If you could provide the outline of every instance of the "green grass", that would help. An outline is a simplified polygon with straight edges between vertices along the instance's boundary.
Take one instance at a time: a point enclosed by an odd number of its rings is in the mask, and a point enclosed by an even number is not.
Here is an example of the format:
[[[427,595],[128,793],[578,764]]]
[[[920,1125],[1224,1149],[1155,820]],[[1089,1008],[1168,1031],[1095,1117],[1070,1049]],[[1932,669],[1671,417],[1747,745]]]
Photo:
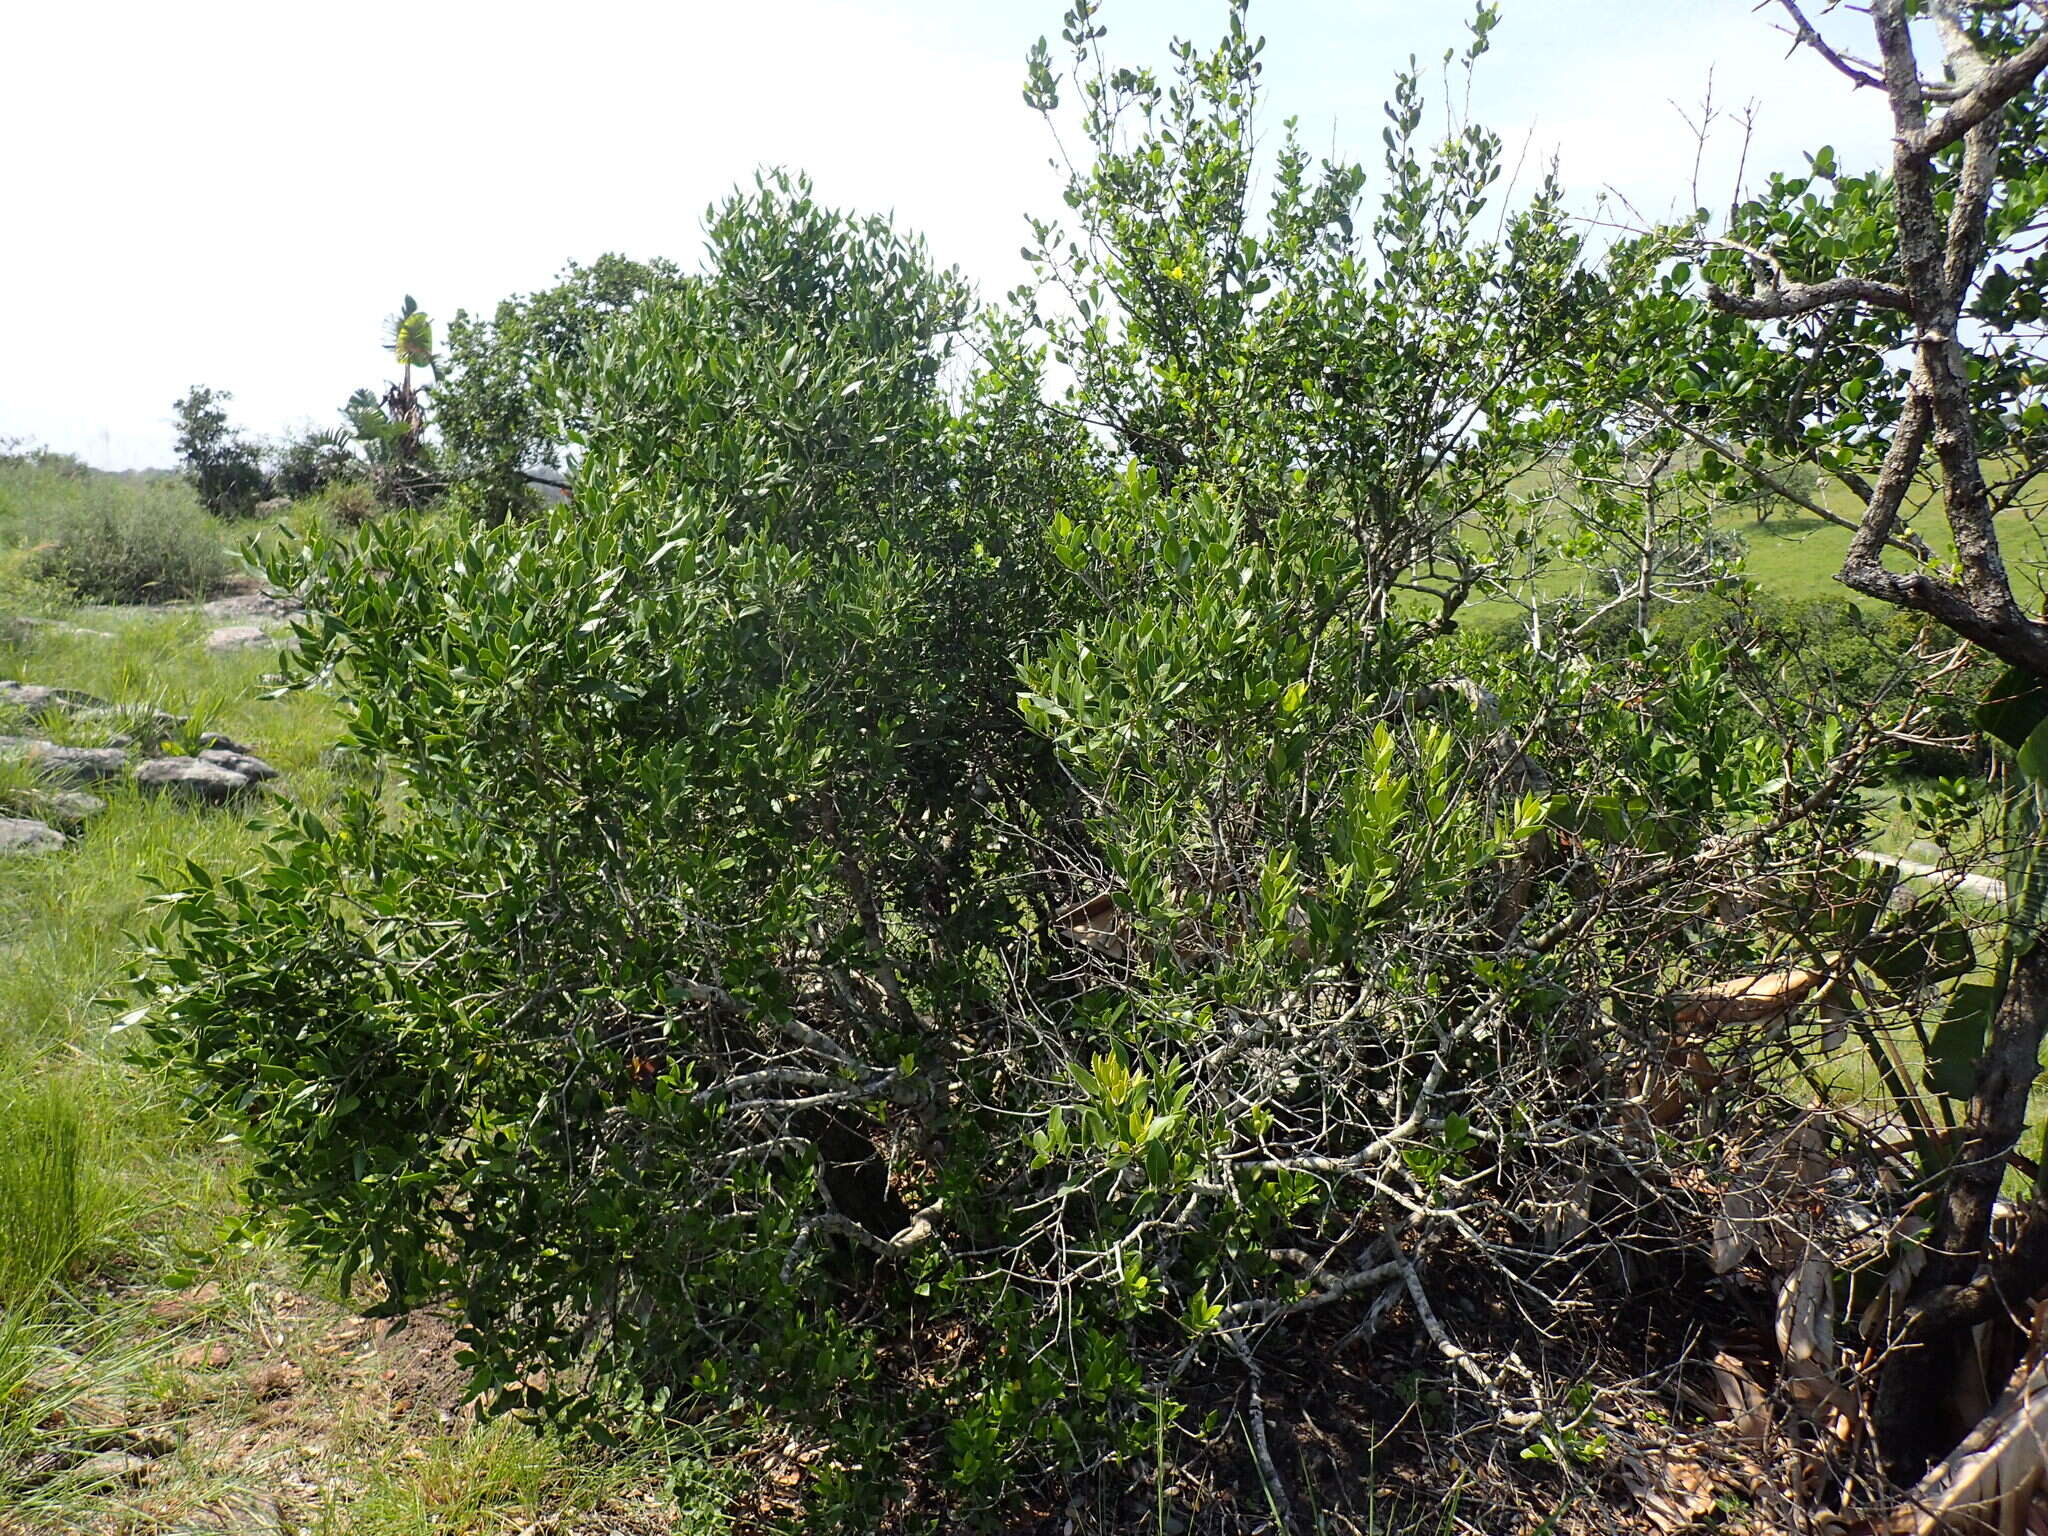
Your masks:
[[[597,1515],[602,1529],[604,1513],[643,1490],[678,1458],[657,1443],[629,1455],[608,1455],[512,1421],[495,1420],[400,1448],[372,1471],[360,1492],[331,1504],[314,1528],[318,1536],[468,1536],[478,1532],[519,1531],[542,1519],[567,1523]],[[710,1536],[730,1528],[722,1510],[731,1490],[716,1478],[687,1497],[671,1529],[693,1536]]]
[[[114,1395],[158,1345],[130,1297],[183,1264],[186,1244],[203,1243],[237,1207],[232,1153],[182,1119],[159,1082],[127,1064],[109,1031],[117,1016],[107,1002],[130,972],[154,882],[176,883],[188,857],[222,870],[249,866],[259,858],[269,811],[207,810],[141,797],[131,786],[94,786],[107,805],[61,852],[0,860],[0,1313],[0,1507],[38,1510],[36,1529],[86,1528],[62,1510],[104,1502],[104,1490],[71,1485],[61,1469],[88,1448],[75,1444],[76,1403]],[[114,703],[177,712],[250,743],[288,774],[286,794],[318,803],[328,792],[319,752],[333,734],[329,705],[315,694],[268,702],[257,696],[268,656],[206,654],[201,620],[191,615],[92,612],[87,622],[113,638],[0,625],[0,677],[80,688]],[[36,788],[17,763],[0,770],[0,796],[19,809]],[[69,731],[52,719],[33,727],[40,735],[89,735],[105,726]]]
[[[1845,559],[1851,535],[1848,531],[1804,511],[1780,514],[1761,524],[1745,514],[1723,518],[1720,525],[1740,533],[1745,541],[1744,573],[1766,590],[1791,598],[1852,596],[1835,578]],[[2038,611],[2048,593],[2048,545],[2037,509],[2008,511],[1997,523],[2003,553],[2017,598],[2027,608]],[[1953,558],[1953,540],[1937,508],[1917,518],[1914,526],[1940,558]],[[1856,509],[1839,487],[1824,503],[1831,509],[1853,518]],[[1895,569],[1906,569],[1904,558],[1894,552],[1886,561]]]
[[[269,1515],[207,1527],[218,1497],[280,1494],[278,1458],[316,1434],[327,1446],[319,1501],[292,1494],[291,1528],[381,1536],[511,1532],[558,1516],[586,1529],[720,1531],[740,1473],[709,1445],[653,1439],[625,1460],[511,1421],[475,1426],[394,1417],[373,1373],[353,1375],[322,1364],[324,1335],[348,1319],[338,1300],[302,1283],[288,1255],[260,1234],[222,1241],[243,1219],[237,1148],[213,1126],[188,1124],[166,1083],[126,1061],[114,1027],[156,888],[182,885],[188,859],[222,875],[255,868],[278,821],[293,805],[328,806],[338,786],[322,754],[337,736],[332,700],[315,690],[268,697],[274,652],[207,653],[203,640],[212,623],[191,607],[67,609],[60,595],[22,580],[20,553],[39,533],[20,495],[31,479],[0,462],[0,677],[73,688],[138,712],[174,713],[245,744],[284,775],[252,806],[207,809],[142,796],[124,783],[91,787],[108,805],[60,852],[0,860],[0,1534],[276,1527]],[[143,1488],[93,1483],[78,1469],[133,1430],[95,1428],[102,1419],[137,1423],[179,1445],[156,1461]],[[278,1410],[243,1382],[244,1361],[303,1361],[307,1381],[288,1428],[265,1429]],[[93,746],[120,724],[50,718],[0,728]],[[20,763],[0,759],[0,813],[33,812],[40,787]],[[234,1364],[210,1373],[177,1364],[179,1353],[215,1344],[232,1349]],[[58,624],[7,623],[25,612]]]
[[[61,854],[0,864],[0,1058],[18,1048],[97,1051],[109,1016],[93,1002],[123,975],[132,952],[132,938],[153,883],[178,884],[187,858],[223,871],[249,867],[259,860],[266,822],[276,811],[203,809],[141,796],[119,783],[93,787],[109,804]],[[27,640],[0,640],[0,677],[57,682],[121,704],[191,716],[194,728],[218,730],[244,743],[282,771],[283,799],[323,804],[332,782],[320,754],[334,736],[327,700],[300,692],[272,702],[256,696],[273,659],[265,653],[207,654],[201,642],[205,625],[193,616],[95,616],[95,625],[116,631],[113,640],[33,630]],[[91,740],[91,731],[69,731],[52,721],[36,729]]]
[[[103,1166],[86,1109],[70,1083],[61,1078],[18,1080],[0,1089],[0,1122],[9,1128],[0,1142],[0,1307],[13,1315],[39,1304],[51,1286],[87,1256],[111,1221],[112,1196],[102,1176]]]

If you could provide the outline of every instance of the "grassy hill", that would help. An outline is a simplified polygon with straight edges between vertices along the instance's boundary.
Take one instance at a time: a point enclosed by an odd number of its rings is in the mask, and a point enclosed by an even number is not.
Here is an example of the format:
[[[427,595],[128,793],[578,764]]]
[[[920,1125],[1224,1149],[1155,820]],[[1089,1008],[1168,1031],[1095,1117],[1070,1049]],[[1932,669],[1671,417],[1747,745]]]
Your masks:
[[[1853,596],[1834,578],[1845,557],[1851,537],[1848,531],[1801,510],[1780,513],[1763,522],[1737,512],[1719,520],[1720,525],[1744,539],[1746,574],[1765,589],[1790,598]],[[2008,511],[1998,522],[2001,543],[2017,597],[2035,608],[2048,599],[2048,540],[2041,525],[2042,508],[2037,505]],[[1914,521],[1913,527],[1940,555],[1953,555],[1953,542],[1937,507],[1929,509]],[[1848,517],[1856,510],[1839,491],[1825,503]]]

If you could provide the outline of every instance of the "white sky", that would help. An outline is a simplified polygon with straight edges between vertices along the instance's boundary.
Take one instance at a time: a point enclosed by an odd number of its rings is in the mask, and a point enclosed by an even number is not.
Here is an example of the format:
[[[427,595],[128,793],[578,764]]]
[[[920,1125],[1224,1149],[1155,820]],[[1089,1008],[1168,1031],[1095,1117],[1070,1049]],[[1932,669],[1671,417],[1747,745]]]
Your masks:
[[[1025,50],[1042,33],[1057,41],[1064,0],[753,0],[753,4],[427,0],[395,9],[294,0],[18,0],[0,6],[0,44],[10,65],[0,96],[0,142],[10,147],[0,281],[0,437],[28,437],[110,469],[172,463],[170,403],[194,382],[233,390],[236,421],[261,436],[311,421],[327,427],[350,390],[384,380],[380,328],[408,291],[437,319],[546,284],[565,261],[612,251],[696,262],[702,209],[765,162],[808,170],[829,203],[894,213],[994,297],[1023,278],[1024,214],[1061,212],[1046,128],[1019,100]],[[1475,114],[1541,160],[1554,150],[1579,208],[1610,185],[1654,216],[1688,204],[1693,142],[1672,101],[1694,110],[1712,73],[1717,103],[1762,102],[1750,170],[1800,167],[1800,151],[1831,142],[1852,167],[1885,157],[1884,107],[1805,53],[1795,58],[1755,0],[1508,0],[1473,101]],[[1268,125],[1298,115],[1306,142],[1378,165],[1381,105],[1395,69],[1412,52],[1431,62],[1464,37],[1464,0],[1253,0],[1252,27],[1267,36]],[[1160,63],[1172,31],[1213,42],[1224,12],[1221,0],[1106,0],[1113,59]],[[1710,155],[1701,198],[1725,206],[1738,133],[1724,130]]]

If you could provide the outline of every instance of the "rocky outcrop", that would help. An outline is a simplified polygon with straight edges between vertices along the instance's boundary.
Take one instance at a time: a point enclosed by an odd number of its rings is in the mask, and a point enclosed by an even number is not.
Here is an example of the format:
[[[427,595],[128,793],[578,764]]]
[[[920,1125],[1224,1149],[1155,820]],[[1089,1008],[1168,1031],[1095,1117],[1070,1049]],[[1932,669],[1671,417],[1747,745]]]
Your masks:
[[[240,774],[252,782],[262,782],[278,778],[279,771],[261,759],[242,750],[216,747],[200,751],[197,755],[197,761]]]
[[[256,781],[249,776],[218,764],[191,757],[167,756],[147,760],[137,765],[134,775],[136,785],[146,793],[163,794],[201,804],[222,805],[239,798],[251,790]]]
[[[0,817],[0,857],[40,854],[62,848],[66,840],[63,834],[41,821],[26,818]]]
[[[219,654],[271,646],[279,643],[276,638],[260,626],[251,624],[227,626],[214,629],[206,638],[205,645],[209,652]]]
[[[61,828],[74,829],[80,826],[89,818],[104,812],[107,807],[106,802],[96,796],[78,791],[35,791],[26,807],[38,817]]]
[[[144,793],[207,806],[226,805],[252,795],[260,785],[280,778],[278,770],[235,740],[218,732],[199,733],[193,756],[169,749],[174,741],[189,745],[188,718],[147,709],[124,708],[72,691],[0,679],[0,710],[37,721],[59,716],[71,721],[128,727],[108,734],[104,747],[75,747],[28,735],[0,735],[0,758],[24,759],[40,784],[13,794],[0,810],[21,814],[6,823],[12,829],[0,843],[0,853],[51,851],[66,841],[58,827],[75,828],[106,809],[106,802],[78,788],[128,778]]]
[[[128,754],[120,747],[90,748],[70,747],[24,736],[0,736],[0,756],[26,757],[30,768],[41,777],[73,787],[102,782],[119,777],[126,768]]]
[[[106,709],[111,708],[105,701],[79,691],[0,679],[0,713],[17,713],[31,722],[53,714],[66,714],[81,710]]]

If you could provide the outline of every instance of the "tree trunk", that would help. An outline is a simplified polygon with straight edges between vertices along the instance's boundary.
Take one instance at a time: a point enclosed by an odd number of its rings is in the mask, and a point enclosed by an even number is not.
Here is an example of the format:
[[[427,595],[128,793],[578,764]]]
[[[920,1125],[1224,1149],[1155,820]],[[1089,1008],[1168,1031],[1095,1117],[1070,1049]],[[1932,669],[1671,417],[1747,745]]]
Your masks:
[[[1873,1427],[1888,1473],[1902,1484],[1914,1483],[1929,1464],[1947,1454],[1968,1426],[1956,1424],[1949,1390],[1976,1324],[2003,1311],[2023,1321],[2048,1274],[2041,1272],[2042,1249],[2048,1246],[2048,1208],[2036,1194],[2015,1256],[2020,1262],[1995,1265],[1988,1250],[1991,1219],[2010,1154],[2022,1134],[2048,1016],[2048,941],[2035,940],[2016,958],[1977,1069],[1969,1112],[1929,1243],[1930,1257],[1900,1318],[1893,1354],[1883,1369],[1873,1410]]]

